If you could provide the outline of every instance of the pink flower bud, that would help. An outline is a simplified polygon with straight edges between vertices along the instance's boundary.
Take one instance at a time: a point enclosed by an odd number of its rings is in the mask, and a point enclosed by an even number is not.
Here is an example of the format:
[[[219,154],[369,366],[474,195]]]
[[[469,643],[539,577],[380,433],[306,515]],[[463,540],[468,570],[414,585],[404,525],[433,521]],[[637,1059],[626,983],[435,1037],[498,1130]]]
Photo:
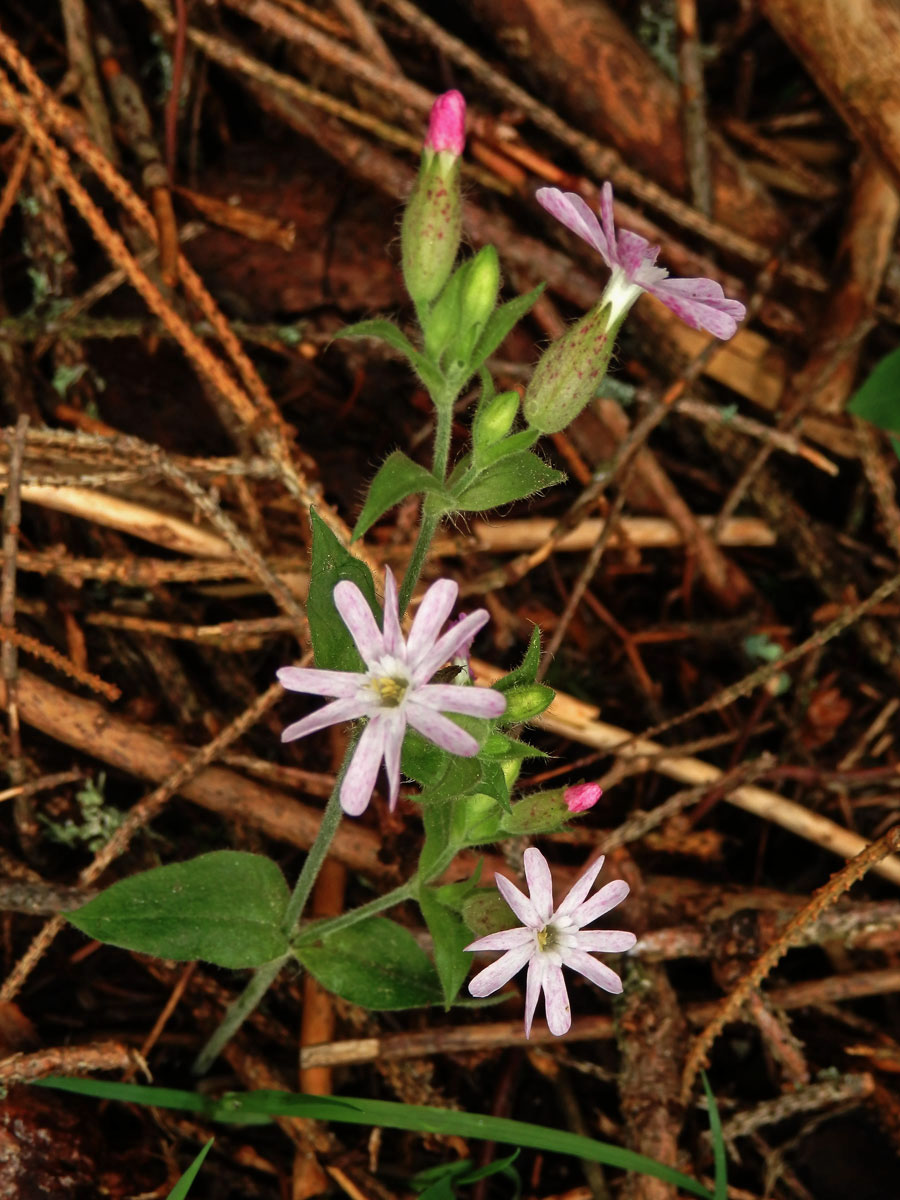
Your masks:
[[[445,151],[457,157],[463,153],[465,142],[465,120],[466,106],[464,96],[457,90],[451,90],[439,96],[432,106],[428,130],[424,144],[425,149],[436,153]]]
[[[597,784],[585,783],[569,787],[565,790],[564,797],[569,812],[575,814],[586,812],[594,806],[602,795],[602,790]]]

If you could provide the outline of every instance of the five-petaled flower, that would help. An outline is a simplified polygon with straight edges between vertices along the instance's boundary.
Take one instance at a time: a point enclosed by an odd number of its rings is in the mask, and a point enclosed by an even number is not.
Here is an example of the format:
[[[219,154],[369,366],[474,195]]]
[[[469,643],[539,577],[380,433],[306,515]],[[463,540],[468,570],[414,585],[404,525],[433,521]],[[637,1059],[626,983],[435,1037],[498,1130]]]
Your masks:
[[[571,1010],[561,967],[568,966],[608,992],[619,994],[623,988],[619,975],[591,956],[592,952],[621,952],[631,949],[637,940],[632,932],[583,929],[620,903],[629,893],[629,885],[620,879],[607,884],[588,900],[587,896],[604,862],[602,856],[592,863],[577,881],[557,909],[553,908],[552,881],[548,864],[540,850],[531,847],[524,852],[524,868],[529,891],[528,897],[506,878],[498,874],[494,877],[500,892],[523,926],[491,934],[466,946],[467,951],[504,950],[502,957],[480,972],[468,983],[471,995],[484,998],[506,984],[521,968],[528,964],[525,1013],[525,1033],[528,1038],[541,989],[544,993],[547,1024],[554,1035],[566,1034],[571,1024]]]
[[[723,340],[732,337],[746,310],[741,302],[726,297],[720,284],[708,278],[670,278],[666,270],[655,265],[660,247],[652,245],[641,236],[626,230],[616,230],[613,213],[613,194],[610,182],[605,182],[601,190],[600,221],[581,196],[554,188],[541,188],[536,193],[537,201],[564,225],[596,249],[613,273],[600,303],[611,305],[609,327],[615,325],[643,291],[650,292],[691,327],[706,330]]]
[[[357,585],[344,579],[333,588],[334,604],[351,634],[366,667],[365,673],[292,667],[278,669],[278,680],[289,690],[335,698],[330,703],[284,729],[281,741],[291,741],[336,723],[368,718],[341,784],[340,803],[346,814],[359,815],[368,806],[382,759],[385,763],[391,808],[396,804],[399,789],[401,750],[407,727],[411,727],[428,739],[453,754],[471,758],[479,749],[476,739],[441,713],[448,712],[493,719],[505,712],[506,700],[499,691],[456,684],[435,684],[428,682],[443,664],[459,655],[490,616],[484,608],[471,613],[439,636],[459,593],[457,583],[444,578],[431,585],[421,603],[406,641],[401,631],[396,584],[390,570],[386,570],[383,630],[379,630],[368,603]]]

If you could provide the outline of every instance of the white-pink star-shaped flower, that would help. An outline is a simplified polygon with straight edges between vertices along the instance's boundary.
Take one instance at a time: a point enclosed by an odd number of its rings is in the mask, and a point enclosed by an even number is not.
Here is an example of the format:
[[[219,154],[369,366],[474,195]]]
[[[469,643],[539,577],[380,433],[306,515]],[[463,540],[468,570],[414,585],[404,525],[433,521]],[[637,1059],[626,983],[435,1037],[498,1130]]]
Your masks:
[[[357,585],[344,579],[333,588],[334,604],[351,634],[367,670],[361,673],[285,666],[276,672],[280,683],[289,690],[335,698],[330,703],[284,729],[281,741],[291,741],[336,723],[368,718],[341,784],[340,803],[346,814],[359,815],[368,806],[382,759],[386,768],[391,808],[396,804],[399,789],[401,752],[407,726],[414,729],[441,748],[463,757],[475,756],[479,747],[475,738],[441,713],[450,712],[494,719],[505,711],[506,699],[499,691],[456,684],[433,684],[428,681],[444,663],[458,655],[490,617],[484,608],[471,613],[439,636],[457,598],[458,586],[453,580],[441,579],[430,586],[420,605],[406,641],[403,636],[399,619],[396,583],[390,570],[386,570],[383,630],[379,630],[368,603]]]
[[[562,1036],[571,1026],[571,1011],[562,966],[569,967],[610,993],[622,993],[620,976],[590,955],[595,952],[624,952],[634,947],[636,936],[626,931],[588,930],[583,928],[619,904],[629,893],[629,885],[623,880],[612,881],[587,900],[588,895],[605,859],[601,856],[582,874],[557,909],[553,908],[552,879],[547,860],[537,848],[528,848],[523,855],[529,897],[502,875],[494,876],[498,889],[523,926],[491,934],[466,946],[467,951],[505,950],[502,957],[480,972],[468,983],[471,995],[483,998],[502,987],[527,964],[525,1034],[529,1037],[540,992],[544,993],[546,1018],[551,1033]]]
[[[626,230],[616,230],[613,213],[613,194],[611,184],[605,181],[601,191],[600,221],[583,198],[575,193],[565,193],[555,188],[541,188],[536,193],[537,201],[566,227],[596,249],[613,273],[600,303],[611,304],[610,326],[627,311],[643,291],[650,292],[691,327],[705,330],[722,339],[730,339],[747,312],[742,302],[725,297],[721,284],[707,278],[670,278],[666,270],[655,265],[660,247],[652,245],[641,236]]]

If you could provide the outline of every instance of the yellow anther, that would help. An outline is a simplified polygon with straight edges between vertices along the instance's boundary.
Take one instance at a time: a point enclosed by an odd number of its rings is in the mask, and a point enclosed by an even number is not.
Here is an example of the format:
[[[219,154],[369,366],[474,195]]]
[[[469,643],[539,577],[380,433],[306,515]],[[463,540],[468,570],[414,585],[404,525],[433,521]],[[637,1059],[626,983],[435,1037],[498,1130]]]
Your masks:
[[[397,707],[402,701],[408,686],[407,680],[388,676],[373,678],[373,685],[377,693],[379,701],[383,707]]]

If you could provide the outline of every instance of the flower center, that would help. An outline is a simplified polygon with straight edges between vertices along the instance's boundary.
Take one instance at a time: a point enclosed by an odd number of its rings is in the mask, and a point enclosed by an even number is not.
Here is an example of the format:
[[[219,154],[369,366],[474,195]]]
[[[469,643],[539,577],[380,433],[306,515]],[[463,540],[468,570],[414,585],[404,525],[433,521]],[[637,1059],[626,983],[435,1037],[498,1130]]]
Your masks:
[[[556,931],[552,925],[548,925],[537,931],[536,937],[538,950],[542,952],[553,948],[556,941]]]
[[[377,700],[380,706],[389,708],[400,707],[409,685],[409,680],[398,676],[385,675],[372,677],[371,685],[376,694]]]

